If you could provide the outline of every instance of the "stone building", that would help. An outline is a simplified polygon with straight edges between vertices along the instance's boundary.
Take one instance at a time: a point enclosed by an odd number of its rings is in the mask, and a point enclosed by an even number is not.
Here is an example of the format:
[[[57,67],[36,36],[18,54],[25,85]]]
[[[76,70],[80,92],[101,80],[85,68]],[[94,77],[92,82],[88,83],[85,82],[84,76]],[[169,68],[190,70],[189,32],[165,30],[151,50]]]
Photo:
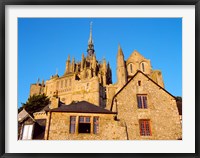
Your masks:
[[[36,119],[38,118],[33,118],[24,108],[18,115],[18,140],[32,140],[30,139],[39,140],[43,140],[44,138],[46,123],[46,118],[42,118]]]
[[[101,62],[97,61],[95,53],[92,35],[92,26],[90,26],[90,34],[88,42],[87,55],[82,54],[81,62],[76,62],[73,57],[72,62],[69,55],[66,61],[66,68],[64,74],[60,77],[57,73],[44,83],[31,84],[30,95],[44,93],[50,98],[50,104],[41,111],[33,114],[36,119],[46,119],[46,126],[44,139],[49,140],[123,140],[139,140],[144,139],[153,140],[176,140],[182,138],[182,129],[176,102],[176,98],[165,89],[161,71],[152,69],[151,62],[142,56],[138,51],[134,51],[127,60],[125,60],[122,48],[118,45],[117,60],[117,82],[112,85],[112,74],[110,66],[105,59]]]

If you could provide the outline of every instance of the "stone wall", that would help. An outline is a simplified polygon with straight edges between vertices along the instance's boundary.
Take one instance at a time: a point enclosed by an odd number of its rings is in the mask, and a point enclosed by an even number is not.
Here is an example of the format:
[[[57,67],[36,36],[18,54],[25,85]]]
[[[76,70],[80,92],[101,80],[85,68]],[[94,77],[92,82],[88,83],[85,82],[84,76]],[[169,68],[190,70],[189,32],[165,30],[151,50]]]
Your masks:
[[[150,80],[141,73],[139,72],[120,93],[116,96],[116,102],[114,102],[113,111],[118,111],[118,119],[122,122],[126,123],[129,137],[129,139],[138,139],[170,140],[174,140],[178,139],[182,137],[182,132],[181,125],[175,99],[169,94]],[[152,136],[140,136],[139,120],[144,119],[150,120],[150,124],[151,128]],[[139,109],[137,101],[137,94],[147,94],[147,103],[148,109]],[[138,81],[140,81],[140,87]]]
[[[60,101],[61,101],[66,104],[70,104],[73,101],[80,101],[84,100],[96,105],[100,105],[100,87],[98,79],[98,77],[94,77],[90,79],[76,80],[75,81],[75,77],[70,75],[69,75],[59,78],[47,81],[46,84],[46,90],[47,96],[51,96],[51,98],[56,91],[57,91],[58,97],[60,97]]]
[[[74,113],[56,112],[52,112],[50,117],[50,113],[48,113],[49,117],[47,121],[47,126],[45,134],[45,139],[52,140],[126,140],[127,138],[126,130],[124,126],[118,121],[114,121],[114,114],[100,114],[80,113]],[[91,120],[91,132],[90,134],[82,133],[78,133],[78,120],[79,116],[90,116]],[[98,115],[99,119],[99,130],[98,134],[93,134],[93,117]],[[70,116],[76,116],[76,130],[74,134],[70,134]],[[50,121],[50,126],[49,123],[49,119]]]

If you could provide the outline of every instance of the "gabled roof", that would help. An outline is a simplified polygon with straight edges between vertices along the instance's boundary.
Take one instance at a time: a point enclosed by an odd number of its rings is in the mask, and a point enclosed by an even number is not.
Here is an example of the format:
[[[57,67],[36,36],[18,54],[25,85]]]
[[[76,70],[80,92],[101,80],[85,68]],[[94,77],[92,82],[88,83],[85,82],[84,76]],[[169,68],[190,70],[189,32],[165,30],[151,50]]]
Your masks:
[[[145,74],[141,71],[139,69],[132,78],[118,91],[114,96],[112,100],[111,107],[110,111],[112,111],[114,99],[129,83],[135,78],[138,73],[144,74],[143,75],[147,78],[149,78],[147,79],[151,81],[158,86],[159,88],[163,90],[175,99],[176,99],[175,96],[174,96],[162,87],[159,85]]]
[[[18,121],[21,122],[28,117],[30,117],[35,123],[35,121],[29,113],[24,109],[19,113],[18,114]]]
[[[126,61],[129,62],[131,60],[135,59],[135,56],[137,56],[141,58],[143,60],[149,60],[147,59],[136,50],[135,49]]]
[[[49,107],[44,109],[46,110],[44,111],[57,112],[64,112],[81,113],[95,113],[112,114],[116,114],[116,112],[113,112],[102,108],[88,102],[84,101],[79,101],[81,102],[72,103],[68,105],[62,104],[61,102],[60,107],[52,109],[50,109]]]

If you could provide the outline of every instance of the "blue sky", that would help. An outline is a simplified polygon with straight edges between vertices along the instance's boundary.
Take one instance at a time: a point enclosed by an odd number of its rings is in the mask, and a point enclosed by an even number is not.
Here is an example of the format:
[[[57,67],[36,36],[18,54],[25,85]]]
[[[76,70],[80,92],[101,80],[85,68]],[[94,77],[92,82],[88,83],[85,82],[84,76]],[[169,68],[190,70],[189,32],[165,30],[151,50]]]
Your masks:
[[[118,44],[120,44],[124,53],[125,60],[129,57],[134,50],[136,50],[146,58],[151,60],[151,62],[153,69],[158,69],[162,71],[165,87],[166,90],[175,96],[182,96],[182,18],[19,18],[18,21],[18,107],[28,99],[30,88],[30,84],[37,82],[38,78],[46,80],[50,79],[50,76],[55,74],[57,68],[60,77],[64,74],[66,60],[69,55],[75,58],[75,61],[80,61],[83,52],[87,56],[87,46],[90,28],[90,22],[93,21],[93,36],[95,52],[98,60],[105,58],[108,63],[109,61],[112,71],[112,77],[114,84],[116,81],[116,60]]]

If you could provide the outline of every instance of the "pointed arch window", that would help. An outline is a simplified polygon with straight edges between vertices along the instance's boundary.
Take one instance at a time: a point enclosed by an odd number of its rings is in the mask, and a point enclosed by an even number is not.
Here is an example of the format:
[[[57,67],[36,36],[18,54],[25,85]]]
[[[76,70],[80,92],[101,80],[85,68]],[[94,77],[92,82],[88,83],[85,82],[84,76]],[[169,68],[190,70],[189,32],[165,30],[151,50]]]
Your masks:
[[[143,62],[142,65],[142,71],[145,72],[145,66]]]
[[[133,73],[133,68],[131,63],[130,66],[130,72]]]

